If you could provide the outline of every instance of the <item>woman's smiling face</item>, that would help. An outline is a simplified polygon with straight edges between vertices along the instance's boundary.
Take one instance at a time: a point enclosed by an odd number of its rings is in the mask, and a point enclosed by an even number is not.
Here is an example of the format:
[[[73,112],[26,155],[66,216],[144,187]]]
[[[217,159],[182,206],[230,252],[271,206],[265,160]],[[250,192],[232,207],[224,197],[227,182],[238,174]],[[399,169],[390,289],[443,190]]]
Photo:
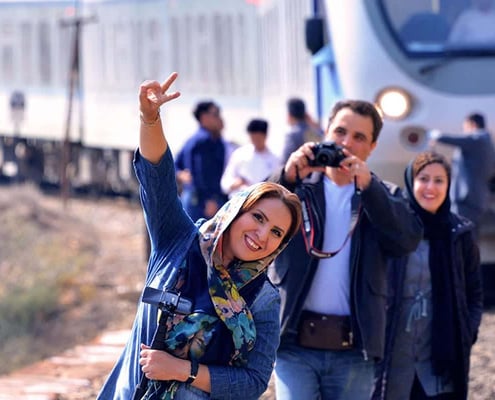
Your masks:
[[[235,259],[246,261],[252,261],[261,259],[271,254],[278,249],[282,241],[289,230],[291,225],[291,214],[288,208],[280,199],[274,198],[263,198],[254,204],[252,208],[235,219],[224,234],[223,241],[223,262],[225,266]]]
[[[424,167],[417,175],[414,179],[414,186],[413,190],[415,199],[422,208],[431,213],[435,214],[446,198],[448,186],[448,178],[446,169],[440,163],[433,163]]]

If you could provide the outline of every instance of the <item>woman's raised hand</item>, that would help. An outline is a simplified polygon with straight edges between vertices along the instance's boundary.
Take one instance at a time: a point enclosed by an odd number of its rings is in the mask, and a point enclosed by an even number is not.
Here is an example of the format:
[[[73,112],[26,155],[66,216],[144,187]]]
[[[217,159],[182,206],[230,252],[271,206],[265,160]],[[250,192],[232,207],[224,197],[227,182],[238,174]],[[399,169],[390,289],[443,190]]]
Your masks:
[[[180,96],[180,92],[176,91],[171,93],[166,93],[178,76],[178,72],[172,72],[162,85],[157,81],[146,80],[140,85],[139,94],[140,110],[145,121],[155,121],[159,112],[159,109],[161,105]]]

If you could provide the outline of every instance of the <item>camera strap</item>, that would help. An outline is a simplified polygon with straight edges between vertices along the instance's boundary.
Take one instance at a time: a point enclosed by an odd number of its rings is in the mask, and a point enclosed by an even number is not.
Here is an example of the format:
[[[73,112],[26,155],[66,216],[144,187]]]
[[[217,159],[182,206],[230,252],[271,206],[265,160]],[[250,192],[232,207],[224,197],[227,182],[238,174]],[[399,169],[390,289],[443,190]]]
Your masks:
[[[315,231],[314,226],[314,217],[311,209],[311,205],[305,190],[305,196],[299,200],[301,200],[303,220],[301,227],[305,244],[307,251],[310,255],[320,259],[333,257],[342,250],[352,235],[357,225],[361,211],[361,203],[358,208],[352,211],[349,230],[343,243],[337,250],[328,252],[320,250],[314,247],[314,235]]]

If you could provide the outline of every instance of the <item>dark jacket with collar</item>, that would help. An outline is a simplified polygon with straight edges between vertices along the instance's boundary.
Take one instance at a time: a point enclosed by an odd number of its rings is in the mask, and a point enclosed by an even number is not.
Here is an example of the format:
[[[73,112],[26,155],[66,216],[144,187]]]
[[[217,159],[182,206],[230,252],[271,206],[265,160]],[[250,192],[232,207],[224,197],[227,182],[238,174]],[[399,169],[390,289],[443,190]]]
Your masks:
[[[359,219],[351,239],[350,271],[351,275],[350,302],[352,329],[356,346],[363,351],[364,357],[382,358],[384,349],[386,296],[387,292],[386,261],[388,257],[398,257],[414,250],[422,236],[422,224],[409,207],[397,186],[384,183],[373,175],[369,187],[352,198],[352,209],[356,210],[361,206]],[[296,340],[299,321],[303,305],[317,268],[319,260],[308,255],[301,230],[291,241],[288,246],[277,258],[269,270],[269,276],[273,283],[279,288],[281,296],[281,343]],[[311,180],[306,180],[301,184],[310,196],[311,208],[315,217],[314,232],[314,244],[318,249],[322,247],[325,222],[325,202],[323,176],[318,174]],[[270,178],[274,181],[280,183],[292,191],[299,192],[294,185],[284,180],[283,169]]]
[[[452,213],[450,217],[453,235],[450,250],[452,254],[452,263],[455,304],[457,334],[458,342],[456,346],[461,352],[461,359],[454,382],[458,385],[456,399],[467,399],[469,364],[471,348],[476,341],[483,310],[483,298],[480,267],[480,257],[479,250],[472,236],[473,224],[465,218]],[[387,389],[387,377],[391,360],[391,353],[393,349],[401,307],[401,301],[404,284],[408,255],[390,260],[390,266],[388,275],[389,287],[385,357],[379,365],[377,371],[376,387],[373,396],[373,400],[383,400],[387,399],[386,393]]]
[[[479,219],[489,206],[489,181],[495,172],[495,148],[490,133],[484,130],[479,130],[470,134],[456,135],[442,134],[437,140],[441,143],[458,148],[452,156],[452,174],[451,191],[450,196],[458,207],[457,212],[461,214],[466,211],[465,216],[471,219],[477,224],[481,222]],[[472,211],[468,213],[467,209]]]

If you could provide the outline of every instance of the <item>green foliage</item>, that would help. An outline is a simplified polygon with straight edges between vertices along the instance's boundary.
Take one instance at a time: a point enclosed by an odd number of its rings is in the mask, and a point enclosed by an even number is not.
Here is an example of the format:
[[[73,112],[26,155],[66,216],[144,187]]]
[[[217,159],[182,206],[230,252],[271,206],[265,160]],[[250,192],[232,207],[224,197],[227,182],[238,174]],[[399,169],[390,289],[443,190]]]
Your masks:
[[[12,337],[25,335],[35,331],[37,325],[48,319],[52,315],[56,313],[58,306],[58,297],[59,289],[56,285],[56,282],[41,282],[30,288],[14,287],[7,290],[0,303],[0,319],[2,323],[0,327],[0,342],[4,343]]]

